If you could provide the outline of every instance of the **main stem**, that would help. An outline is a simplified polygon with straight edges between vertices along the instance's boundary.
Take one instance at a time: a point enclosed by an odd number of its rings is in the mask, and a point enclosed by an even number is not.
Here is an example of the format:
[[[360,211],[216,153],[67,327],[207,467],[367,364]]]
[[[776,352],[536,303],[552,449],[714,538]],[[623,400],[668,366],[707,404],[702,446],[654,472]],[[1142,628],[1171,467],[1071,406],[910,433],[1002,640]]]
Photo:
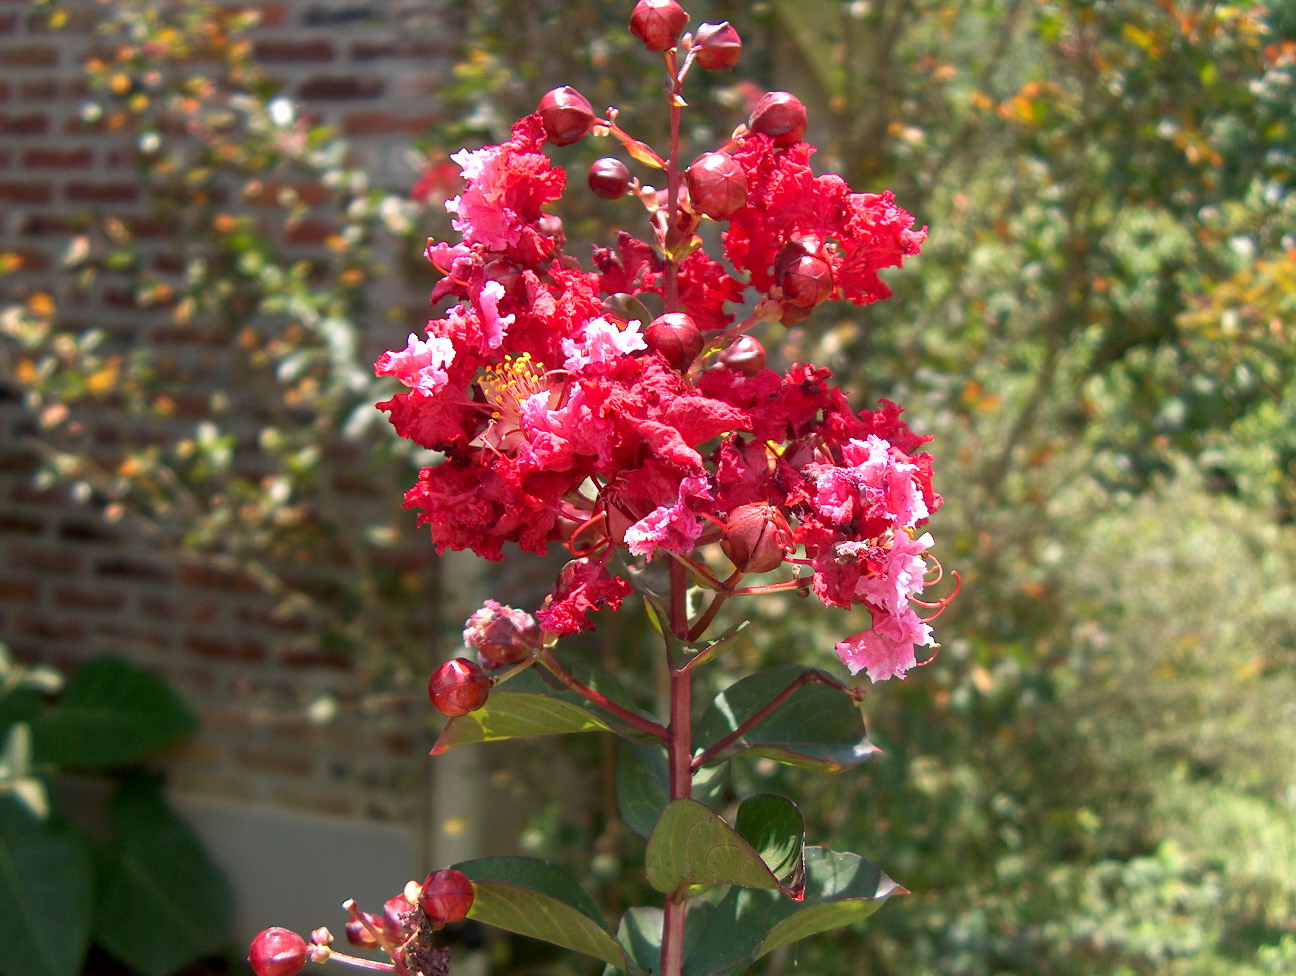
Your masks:
[[[668,645],[667,662],[669,673],[669,719],[666,744],[668,755],[669,800],[673,801],[692,798],[691,674],[682,661],[675,661]],[[679,166],[679,155],[682,85],[676,53],[673,49],[665,53],[665,62],[670,83],[670,144],[667,162],[667,234],[673,228],[678,214],[681,176]],[[684,891],[676,891],[667,896],[664,908],[661,965],[661,976],[681,976],[687,904]],[[687,642],[690,630],[686,596],[688,577],[685,567],[678,561],[670,560],[669,626],[677,639]],[[664,308],[667,313],[679,310],[677,262],[667,253],[663,287]]]

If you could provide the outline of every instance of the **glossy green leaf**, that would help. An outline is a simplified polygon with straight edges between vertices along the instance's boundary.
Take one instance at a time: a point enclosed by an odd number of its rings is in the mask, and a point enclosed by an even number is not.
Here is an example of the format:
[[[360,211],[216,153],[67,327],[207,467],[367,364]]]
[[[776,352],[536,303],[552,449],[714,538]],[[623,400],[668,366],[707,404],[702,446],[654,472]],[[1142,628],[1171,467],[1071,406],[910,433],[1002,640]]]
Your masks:
[[[847,692],[831,685],[813,682],[800,686],[772,712],[711,760],[715,762],[739,754],[767,757],[780,762],[824,772],[838,772],[864,762],[879,751],[868,739],[860,708]],[[716,698],[696,727],[696,740],[703,749],[725,738],[764,708],[802,674],[817,670],[791,664],[757,671],[730,686]]]
[[[12,800],[0,799],[0,899],[6,907],[0,914],[0,973],[4,976],[75,976],[80,970],[89,944],[92,891],[92,872],[87,845],[81,836],[53,820],[38,821]]]
[[[778,888],[778,881],[753,847],[720,817],[698,801],[682,799],[673,802],[666,808],[650,836],[645,857],[648,883],[658,891],[670,894],[695,885],[727,884],[758,888]]]
[[[740,806],[733,827],[756,851],[778,881],[780,888],[792,897],[798,897],[804,889],[805,877],[803,850],[805,829],[803,817],[794,802],[784,797],[773,794],[757,794],[745,800]]]
[[[636,976],[659,972],[664,915],[663,909],[652,907],[633,907],[624,912],[617,934],[618,941],[624,950],[628,965],[627,970]]]
[[[69,767],[105,768],[135,763],[193,733],[197,721],[186,703],[160,678],[123,660],[101,657],[80,666],[57,702],[32,721],[36,757],[41,761]]]
[[[729,976],[744,971],[751,963],[765,934],[763,926],[765,904],[772,897],[780,897],[774,893],[734,887],[718,904],[696,903],[690,905],[686,923],[686,949],[682,967],[684,976]],[[761,910],[754,912],[749,910],[753,898],[760,898]]]
[[[111,805],[115,839],[103,848],[97,864],[99,878],[94,930],[96,941],[140,976],[166,976],[222,949],[228,942],[233,916],[233,890],[190,827],[169,808],[158,785],[142,777],[130,780],[120,788]]]
[[[592,898],[566,871],[544,860],[522,857],[488,857],[468,861],[453,865],[473,880],[475,896],[469,916],[481,922],[595,957],[618,969],[626,969],[625,954]]]
[[[582,732],[611,731],[631,739],[641,740],[648,737],[622,723],[573,693],[551,686],[534,668],[493,689],[484,707],[447,723],[432,750],[433,755],[440,754],[455,746],[523,737]],[[609,676],[588,672],[577,675],[581,680],[618,704],[634,710],[623,691]]]
[[[892,895],[907,893],[875,865],[854,854],[834,852],[823,848],[805,848],[806,882],[804,900],[799,902],[783,899],[772,902],[767,918],[768,932],[761,945],[756,958],[779,947],[812,935],[864,920],[872,914]]]
[[[619,753],[617,777],[617,793],[622,820],[635,832],[647,839],[669,802],[669,777],[667,757],[663,746],[623,743]],[[724,764],[702,768],[693,776],[693,798],[712,808],[722,795],[728,779],[729,765]]]

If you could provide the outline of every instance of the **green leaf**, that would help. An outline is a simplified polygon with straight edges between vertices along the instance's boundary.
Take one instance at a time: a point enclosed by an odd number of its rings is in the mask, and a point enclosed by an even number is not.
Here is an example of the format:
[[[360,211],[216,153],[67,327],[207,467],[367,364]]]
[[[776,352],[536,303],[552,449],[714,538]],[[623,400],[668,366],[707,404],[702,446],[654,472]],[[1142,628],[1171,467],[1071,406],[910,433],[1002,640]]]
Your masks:
[[[662,909],[651,907],[633,907],[624,912],[617,934],[618,941],[623,948],[629,965],[627,971],[637,975],[659,973],[664,915]]]
[[[868,739],[860,708],[848,693],[833,685],[811,682],[798,687],[784,702],[740,738],[709,760],[713,762],[744,753],[823,772],[838,772],[864,762],[879,751]],[[795,665],[785,665],[758,671],[738,681],[719,695],[696,726],[696,742],[704,749],[741,727],[802,674],[818,670]]]
[[[777,896],[767,892],[734,887],[719,904],[696,903],[690,905],[686,923],[686,947],[683,962],[683,976],[730,976],[746,969],[754,957],[765,934],[763,924],[766,900]],[[748,910],[753,897],[761,898],[761,910],[756,912]]]
[[[56,704],[32,721],[36,759],[62,766],[102,768],[132,764],[192,733],[197,725],[193,713],[165,682],[148,672],[117,658],[100,658],[81,665]]]
[[[140,776],[123,783],[114,798],[111,813],[116,838],[103,848],[98,864],[100,898],[95,917],[95,938],[107,951],[142,976],[165,976],[222,949],[228,942],[233,914],[232,889],[189,826],[169,809],[157,783]]]
[[[803,818],[794,802],[784,797],[773,794],[757,794],[747,799],[740,805],[733,827],[756,851],[778,881],[780,888],[791,897],[799,899],[805,884],[805,873],[803,851],[805,827]]]
[[[469,917],[518,934],[542,940],[595,957],[618,969],[626,969],[626,957],[593,899],[566,871],[544,860],[524,857],[489,857],[462,862],[453,866],[473,880],[475,896]]]
[[[688,666],[692,668],[715,660],[737,646],[734,639],[748,627],[750,620],[742,620],[715,638],[695,644],[687,645],[694,655],[688,659]]]
[[[854,854],[834,852],[823,848],[809,847],[805,849],[806,881],[804,900],[800,902],[780,899],[771,903],[766,922],[768,933],[762,942],[756,958],[782,946],[806,937],[863,920],[875,912],[891,895],[907,893],[873,864]]]
[[[622,820],[635,832],[647,838],[669,802],[669,772],[665,749],[661,746],[623,743],[619,754],[617,777],[617,793]],[[729,765],[724,764],[702,768],[693,776],[693,798],[713,808],[723,793],[728,777]]]
[[[447,722],[432,750],[434,756],[460,745],[531,736],[594,731],[611,731],[630,739],[642,740],[644,734],[620,723],[575,694],[551,686],[532,668],[492,690],[485,707]],[[633,710],[624,693],[607,675],[579,674],[581,680],[615,702]]]
[[[672,894],[694,885],[730,884],[758,888],[778,888],[778,881],[753,847],[721,818],[696,800],[681,799],[671,803],[662,815],[650,836],[645,857],[648,883],[657,891]]]
[[[0,800],[0,902],[6,907],[0,914],[0,972],[7,976],[77,976],[89,944],[92,891],[92,872],[86,842],[69,828],[53,820],[37,821],[12,802]]]

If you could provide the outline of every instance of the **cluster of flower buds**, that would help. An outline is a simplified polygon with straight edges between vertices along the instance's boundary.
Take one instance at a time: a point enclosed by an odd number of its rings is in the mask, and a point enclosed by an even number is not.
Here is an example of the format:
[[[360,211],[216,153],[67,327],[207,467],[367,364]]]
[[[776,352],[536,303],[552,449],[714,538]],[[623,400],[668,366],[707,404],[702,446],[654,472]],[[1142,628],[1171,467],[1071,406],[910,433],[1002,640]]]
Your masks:
[[[453,155],[463,172],[463,190],[447,203],[462,242],[428,244],[427,257],[444,273],[432,301],[451,300],[450,310],[375,365],[408,387],[380,405],[400,434],[444,454],[444,462],[424,470],[406,496],[439,548],[468,549],[494,560],[510,542],[536,554],[562,543],[574,554],[535,617],[491,603],[471,620],[464,639],[479,657],[448,662],[431,677],[429,697],[448,716],[464,715],[486,702],[494,671],[532,661],[548,640],[592,627],[591,612],[618,606],[631,587],[619,566],[635,560],[674,559],[689,565],[693,579],[722,593],[738,592],[742,575],[783,572],[783,580],[759,585],[814,593],[831,606],[868,608],[873,627],[837,645],[845,664],[880,681],[915,665],[915,646],[931,645],[930,628],[911,606],[923,589],[930,558],[923,524],[941,502],[931,485],[931,461],[892,403],[856,413],[825,369],[797,364],[782,375],[768,368],[765,348],[747,332],[767,321],[792,326],[832,299],[866,305],[890,294],[878,272],[918,253],[925,235],[889,193],[855,192],[839,177],[811,171],[805,105],[785,91],[765,94],[730,140],[669,177],[668,191],[638,185],[625,162],[609,156],[595,161],[586,180],[592,192],[609,200],[633,193],[647,207],[648,240],[622,230],[614,246],[594,248],[592,271],[565,252],[560,220],[548,210],[565,189],[566,175],[546,150],[594,136],[614,136],[637,162],[674,167],[619,127],[613,109],[602,119],[580,93],[566,86],[545,94],[535,113],[516,122],[509,142]],[[727,22],[684,33],[690,17],[674,0],[638,0],[630,27],[650,51],[661,52],[677,90],[688,66],[727,70],[737,59],[742,40]],[[707,253],[696,230],[703,219],[722,223],[722,260]],[[717,542],[730,568],[708,565]],[[746,301],[756,312],[739,323],[734,311]]]
[[[385,901],[381,916],[364,912],[350,900],[346,905],[351,914],[345,928],[348,944],[363,949],[380,949],[389,956],[391,963],[378,963],[333,950],[333,936],[325,927],[312,932],[309,942],[296,933],[281,927],[268,928],[257,935],[251,945],[248,959],[256,976],[297,976],[309,958],[319,963],[333,960],[368,969],[377,969],[401,976],[446,976],[449,970],[450,952],[435,945],[432,933],[467,917],[475,899],[472,881],[460,870],[449,868],[430,873],[422,885],[411,881],[403,892]]]

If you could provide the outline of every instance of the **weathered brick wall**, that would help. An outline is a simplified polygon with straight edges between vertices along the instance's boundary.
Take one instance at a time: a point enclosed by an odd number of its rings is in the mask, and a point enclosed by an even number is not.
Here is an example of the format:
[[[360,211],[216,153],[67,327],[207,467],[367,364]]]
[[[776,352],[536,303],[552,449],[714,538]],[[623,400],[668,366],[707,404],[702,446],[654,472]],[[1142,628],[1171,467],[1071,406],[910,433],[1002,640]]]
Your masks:
[[[350,661],[315,647],[299,620],[276,616],[273,602],[243,578],[170,558],[123,523],[107,524],[60,487],[38,488],[31,480],[38,464],[27,440],[38,432],[16,389],[0,389],[0,636],[22,657],[71,666],[104,651],[124,655],[163,674],[193,703],[203,722],[200,736],[170,763],[171,782],[182,792],[281,804],[312,811],[414,824],[426,815],[426,719],[421,702],[387,702],[366,709]],[[197,329],[175,330],[162,312],[138,309],[130,292],[109,275],[78,291],[61,268],[76,214],[92,206],[130,221],[155,269],[174,274],[180,266],[166,239],[150,231],[127,137],[85,121],[82,64],[95,45],[101,3],[63,3],[71,18],[62,30],[49,30],[46,15],[27,0],[0,0],[0,251],[20,256],[21,270],[0,279],[0,303],[41,291],[54,297],[67,324],[105,329],[117,339],[152,343],[205,368],[220,383],[226,351]],[[376,185],[404,193],[416,178],[409,144],[442,117],[436,91],[450,76],[459,28],[448,0],[289,0],[258,4],[262,20],[253,33],[255,57],[289,97],[354,140],[356,158]],[[310,258],[332,230],[325,213],[290,230],[287,241]],[[420,315],[429,281],[406,282],[394,274],[384,299]],[[132,435],[110,414],[90,415],[105,452]],[[406,571],[430,573],[431,554],[420,532],[418,544],[392,554]],[[323,696],[335,696],[343,706],[338,722],[312,723],[306,707]],[[361,518],[366,504],[397,505],[398,498],[366,499],[363,484],[337,486]],[[209,390],[193,390],[192,403],[179,403],[177,417],[204,410]],[[393,326],[384,320],[374,331],[380,344]],[[309,201],[313,188],[297,187]]]

